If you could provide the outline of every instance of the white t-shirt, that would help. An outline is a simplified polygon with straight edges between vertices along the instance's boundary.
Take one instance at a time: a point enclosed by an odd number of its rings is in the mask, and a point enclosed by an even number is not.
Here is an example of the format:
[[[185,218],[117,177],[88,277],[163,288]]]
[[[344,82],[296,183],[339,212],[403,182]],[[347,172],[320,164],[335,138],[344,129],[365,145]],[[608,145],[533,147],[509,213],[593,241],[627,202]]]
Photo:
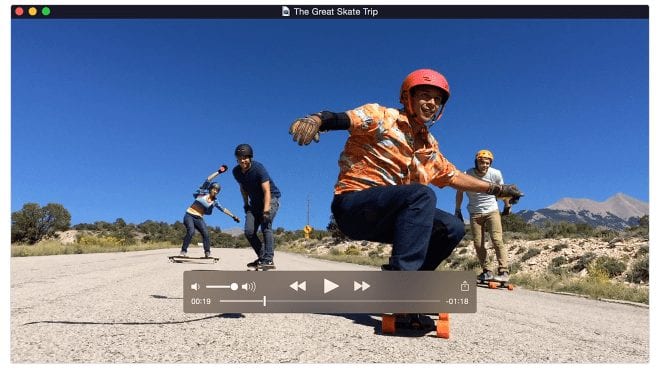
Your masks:
[[[494,212],[499,210],[496,197],[485,193],[469,192],[468,190],[466,193],[469,199],[468,210],[470,214],[482,214]],[[490,167],[483,177],[477,176],[475,167],[469,169],[464,173],[488,182],[499,184],[504,184],[503,178],[501,172],[497,169]]]

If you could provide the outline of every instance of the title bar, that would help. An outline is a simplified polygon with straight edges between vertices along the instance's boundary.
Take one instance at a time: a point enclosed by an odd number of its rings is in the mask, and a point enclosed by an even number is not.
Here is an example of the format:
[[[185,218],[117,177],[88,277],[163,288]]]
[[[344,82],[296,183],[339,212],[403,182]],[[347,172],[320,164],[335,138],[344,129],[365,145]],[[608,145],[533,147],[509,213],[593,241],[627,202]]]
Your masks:
[[[417,5],[408,6],[398,5],[295,5],[284,4],[279,6],[269,5],[133,5],[43,5],[11,5],[11,19],[182,19],[484,19],[617,19],[649,19],[649,9],[648,5],[583,5],[579,6],[529,5],[522,6],[516,5],[476,6],[442,5],[437,6]]]

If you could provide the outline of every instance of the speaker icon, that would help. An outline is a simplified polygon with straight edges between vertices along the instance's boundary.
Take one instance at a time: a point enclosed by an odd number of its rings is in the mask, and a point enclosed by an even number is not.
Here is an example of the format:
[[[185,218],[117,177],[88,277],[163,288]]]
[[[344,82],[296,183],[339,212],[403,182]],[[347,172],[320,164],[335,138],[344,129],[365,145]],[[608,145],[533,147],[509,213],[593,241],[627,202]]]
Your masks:
[[[200,285],[198,283],[194,283],[192,284],[191,284],[190,288],[193,290],[198,291],[196,290],[200,289]]]
[[[250,291],[255,292],[256,288],[256,284],[255,282],[251,282],[249,283],[245,283],[241,285],[241,289],[248,291]]]

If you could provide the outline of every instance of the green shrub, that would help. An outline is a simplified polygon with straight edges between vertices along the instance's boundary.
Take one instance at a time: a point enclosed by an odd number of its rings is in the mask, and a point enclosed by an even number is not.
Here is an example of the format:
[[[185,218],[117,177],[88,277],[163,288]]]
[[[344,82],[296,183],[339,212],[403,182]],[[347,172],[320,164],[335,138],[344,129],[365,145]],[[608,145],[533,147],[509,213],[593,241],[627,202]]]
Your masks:
[[[360,251],[359,248],[353,245],[351,245],[346,249],[344,253],[347,255],[360,255]]]
[[[568,246],[568,244],[566,243],[560,243],[555,245],[554,245],[552,249],[553,252],[558,252],[562,250],[563,248],[567,248]]]
[[[520,271],[521,269],[521,263],[519,262],[514,262],[516,263],[511,263],[509,266],[509,272],[510,274],[514,274]]]
[[[563,256],[556,256],[558,257],[553,258],[548,266],[548,270],[557,275],[561,275],[564,271],[563,267],[561,267],[569,261]]]
[[[596,254],[592,252],[588,252],[581,256],[577,261],[571,269],[575,272],[579,272],[583,270],[588,268],[592,261],[596,258]]]
[[[463,261],[465,262],[461,265],[461,270],[471,271],[480,268],[480,263],[477,257],[473,256]]]
[[[627,268],[626,264],[619,260],[615,258],[606,256],[601,256],[596,259],[594,263],[596,269],[601,270],[605,272],[609,278],[613,278],[622,274]]]
[[[540,254],[541,252],[541,250],[537,248],[531,248],[522,256],[521,261],[526,261],[531,258]]]
[[[640,258],[633,262],[631,269],[627,272],[626,277],[628,281],[634,283],[638,283],[642,282],[647,283],[649,282],[649,259],[648,255],[644,255],[646,256]]]
[[[646,257],[649,253],[649,246],[648,244],[640,247],[635,255],[637,257],[643,256],[646,255]]]

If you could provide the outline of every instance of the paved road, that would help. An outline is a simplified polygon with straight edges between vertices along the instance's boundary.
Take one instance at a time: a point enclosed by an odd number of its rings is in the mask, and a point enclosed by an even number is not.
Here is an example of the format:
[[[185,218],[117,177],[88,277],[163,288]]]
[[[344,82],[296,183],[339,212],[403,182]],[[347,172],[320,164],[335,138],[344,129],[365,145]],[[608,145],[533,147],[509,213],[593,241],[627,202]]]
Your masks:
[[[182,271],[203,268],[239,270],[254,257],[248,249],[219,249],[215,251],[223,260],[216,265],[170,264],[165,256],[178,252],[174,248],[154,251],[19,258],[11,258],[11,362],[18,363],[121,362],[255,363],[270,362],[348,362],[447,362],[460,363],[483,362],[500,363],[537,362],[646,363],[649,359],[649,310],[645,308],[518,289],[514,291],[479,289],[477,314],[451,314],[451,339],[439,339],[429,335],[385,336],[380,334],[378,317],[367,314],[187,314],[182,311]],[[311,259],[289,253],[276,253],[280,270],[371,270],[367,267]]]

